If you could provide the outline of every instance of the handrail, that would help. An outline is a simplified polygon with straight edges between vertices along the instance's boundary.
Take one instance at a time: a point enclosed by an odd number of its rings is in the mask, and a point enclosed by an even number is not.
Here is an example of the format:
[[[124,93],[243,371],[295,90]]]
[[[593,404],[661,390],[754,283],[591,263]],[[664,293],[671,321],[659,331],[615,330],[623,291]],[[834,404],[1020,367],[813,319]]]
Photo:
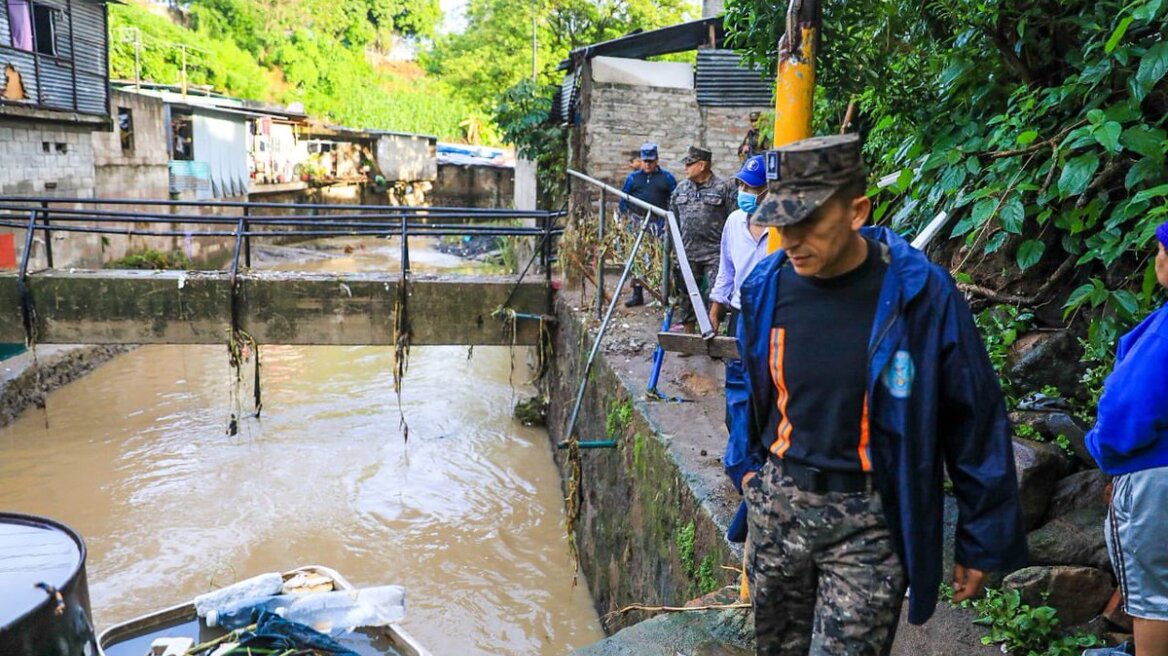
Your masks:
[[[703,339],[711,339],[715,334],[687,257],[676,216],[671,211],[663,210],[599,180],[575,170],[568,169],[568,174],[588,183],[599,187],[605,192],[614,194],[626,201],[666,220],[672,239],[672,247],[676,250],[678,267],[681,270],[688,297],[691,302]],[[668,287],[669,261],[668,247],[663,254],[662,270],[663,282],[663,301],[669,303]],[[619,294],[622,290],[616,289],[613,294]]]
[[[542,210],[518,210],[499,208],[425,207],[382,205],[330,205],[307,203],[251,202],[241,201],[215,201],[109,198],[75,198],[19,196],[0,196],[0,203],[48,203],[82,205],[120,205],[186,207],[216,207],[282,209],[286,208],[337,211],[344,212],[352,210],[371,210],[379,213],[396,212],[439,214],[499,215],[506,218],[541,218],[546,212]]]
[[[48,268],[53,268],[51,237],[54,233],[167,237],[231,237],[236,245],[230,266],[237,271],[241,257],[246,268],[251,264],[251,238],[353,236],[402,237],[402,266],[408,269],[410,236],[497,236],[542,238],[534,255],[549,273],[552,259],[551,240],[564,232],[556,220],[566,214],[561,211],[521,211],[474,208],[438,208],[365,205],[359,206],[236,202],[224,203],[143,199],[74,199],[27,197],[0,197],[0,227],[26,230],[25,262],[31,257],[33,235],[40,231],[44,236],[44,254]],[[86,206],[119,205],[202,208],[239,207],[243,212],[227,215],[169,214],[162,211],[140,212],[118,209],[51,207],[52,203]],[[314,215],[256,215],[254,208],[294,210],[311,209]],[[480,223],[511,220],[535,220],[535,225],[501,225]],[[315,214],[317,210],[340,211],[334,214]]]

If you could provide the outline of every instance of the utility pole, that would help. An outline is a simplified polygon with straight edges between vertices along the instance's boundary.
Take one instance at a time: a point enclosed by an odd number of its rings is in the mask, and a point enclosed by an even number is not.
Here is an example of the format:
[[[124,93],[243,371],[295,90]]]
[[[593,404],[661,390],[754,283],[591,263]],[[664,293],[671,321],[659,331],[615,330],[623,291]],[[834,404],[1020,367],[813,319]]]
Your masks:
[[[135,65],[135,91],[140,92],[141,77],[140,48],[140,29],[134,26],[134,43]]]
[[[178,44],[181,51],[182,62],[180,83],[181,93],[184,99],[187,97],[188,88],[187,79],[187,47],[183,44]]]
[[[532,82],[533,86],[537,84],[537,0],[532,0],[531,4],[532,26]]]

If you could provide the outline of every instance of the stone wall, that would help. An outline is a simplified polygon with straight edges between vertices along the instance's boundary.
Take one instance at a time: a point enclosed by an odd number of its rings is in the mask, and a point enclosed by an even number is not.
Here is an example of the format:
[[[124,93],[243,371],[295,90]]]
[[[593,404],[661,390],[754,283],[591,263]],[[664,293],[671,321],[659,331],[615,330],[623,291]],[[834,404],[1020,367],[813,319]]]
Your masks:
[[[0,162],[4,163],[0,168],[0,195],[79,197],[90,197],[94,196],[95,180],[94,157],[90,135],[93,128],[88,126],[0,120]]]

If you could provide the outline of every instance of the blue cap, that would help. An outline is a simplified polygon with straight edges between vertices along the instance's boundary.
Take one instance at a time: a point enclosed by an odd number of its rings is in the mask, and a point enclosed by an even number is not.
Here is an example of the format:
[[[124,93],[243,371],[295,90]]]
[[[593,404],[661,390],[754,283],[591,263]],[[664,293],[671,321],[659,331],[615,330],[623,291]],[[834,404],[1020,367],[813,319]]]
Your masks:
[[[643,160],[658,160],[658,145],[652,142],[645,142],[640,149],[640,158]]]
[[[1165,249],[1168,249],[1168,222],[1162,224],[1158,227],[1156,231],[1156,235],[1158,239]]]
[[[741,169],[736,175],[735,178],[752,187],[764,187],[767,185],[765,161],[763,155],[755,155],[746,160]]]

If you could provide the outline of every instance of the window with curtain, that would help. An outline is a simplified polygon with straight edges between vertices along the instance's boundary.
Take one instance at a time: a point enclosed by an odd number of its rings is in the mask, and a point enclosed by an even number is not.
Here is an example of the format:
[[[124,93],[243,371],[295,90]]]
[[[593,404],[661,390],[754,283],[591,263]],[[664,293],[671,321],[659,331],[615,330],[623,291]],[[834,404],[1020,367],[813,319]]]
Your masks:
[[[30,52],[34,50],[31,3],[27,0],[6,0],[7,6],[12,43],[12,47]]]

